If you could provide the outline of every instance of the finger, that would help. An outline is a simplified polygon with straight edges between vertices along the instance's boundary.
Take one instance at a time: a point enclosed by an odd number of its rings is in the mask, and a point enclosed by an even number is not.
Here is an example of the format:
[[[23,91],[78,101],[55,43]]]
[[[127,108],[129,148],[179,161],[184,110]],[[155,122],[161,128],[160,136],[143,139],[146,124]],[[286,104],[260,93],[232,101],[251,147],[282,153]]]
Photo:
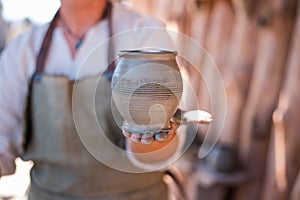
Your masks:
[[[144,144],[151,144],[155,141],[154,140],[153,134],[150,133],[146,133],[142,135],[141,139],[141,143]]]
[[[122,130],[122,134],[125,136],[123,137],[130,138],[132,134],[130,134],[132,133],[124,130]]]
[[[176,131],[179,127],[179,124],[177,123],[175,123],[171,121],[170,122],[171,129],[170,131],[174,130],[172,131]]]
[[[131,138],[130,138],[133,142],[138,143],[141,141],[141,134],[136,133],[132,133],[131,136]]]
[[[158,142],[164,142],[169,138],[169,134],[165,132],[158,132],[160,133],[156,133],[154,136],[154,139]]]

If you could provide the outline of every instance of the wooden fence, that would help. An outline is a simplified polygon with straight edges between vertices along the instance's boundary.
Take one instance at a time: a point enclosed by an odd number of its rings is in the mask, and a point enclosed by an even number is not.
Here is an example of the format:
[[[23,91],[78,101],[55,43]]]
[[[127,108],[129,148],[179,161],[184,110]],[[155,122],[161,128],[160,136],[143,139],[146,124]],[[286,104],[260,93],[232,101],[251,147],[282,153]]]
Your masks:
[[[300,159],[300,87],[300,2],[296,0],[266,0],[262,1],[254,0],[201,0],[130,0],[135,9],[152,15],[165,21],[180,32],[189,36],[203,46],[218,67],[225,85],[226,95],[226,119],[217,146],[226,148],[236,160],[225,160],[233,157],[218,153],[220,161],[213,161],[220,165],[228,162],[234,164],[226,171],[215,168],[208,169],[203,174],[203,166],[199,168],[199,161],[193,163],[186,171],[179,168],[179,172],[186,175],[181,177],[188,199],[197,199],[270,200],[293,200],[300,199],[300,173],[299,169]],[[200,108],[211,108],[210,100],[218,97],[218,91],[208,94],[200,76],[194,76],[193,66],[187,69],[192,87],[197,93]],[[199,55],[199,65],[209,71],[208,55]],[[200,130],[197,138],[201,142],[205,132]],[[204,184],[210,176],[212,180],[211,185]],[[218,116],[218,109],[214,109],[213,115]],[[215,119],[214,123],[221,123]]]

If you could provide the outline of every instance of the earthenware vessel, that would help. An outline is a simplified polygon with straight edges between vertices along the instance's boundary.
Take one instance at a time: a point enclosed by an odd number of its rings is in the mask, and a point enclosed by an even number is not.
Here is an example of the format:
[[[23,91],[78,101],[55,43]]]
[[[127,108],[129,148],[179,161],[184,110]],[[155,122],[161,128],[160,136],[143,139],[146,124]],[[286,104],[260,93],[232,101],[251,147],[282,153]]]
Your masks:
[[[150,51],[138,50],[132,51],[119,51],[119,60],[112,78],[112,97],[117,109],[120,113],[124,120],[122,129],[132,133],[155,133],[170,127],[170,121],[177,109],[182,95],[183,87],[182,79],[178,65],[176,61],[177,52],[169,51],[158,51],[152,50]]]

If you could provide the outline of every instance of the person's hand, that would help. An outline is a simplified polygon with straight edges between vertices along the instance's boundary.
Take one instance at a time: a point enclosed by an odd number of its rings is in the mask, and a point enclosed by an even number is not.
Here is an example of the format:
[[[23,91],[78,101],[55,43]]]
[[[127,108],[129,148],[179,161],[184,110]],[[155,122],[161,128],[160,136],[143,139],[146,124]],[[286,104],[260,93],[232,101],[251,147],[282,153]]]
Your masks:
[[[179,125],[176,123],[170,122],[170,128],[166,128],[162,129],[158,132],[154,133],[132,133],[125,130],[123,130],[123,135],[130,140],[135,143],[140,143],[146,145],[152,144],[158,142],[165,142],[172,138],[173,135],[176,134],[176,130],[178,129]]]
[[[180,124],[171,122],[169,130],[163,131],[158,132],[160,133],[148,134],[140,134],[138,135],[127,132],[122,133],[126,136],[126,149],[133,154],[129,154],[134,158],[134,163],[139,163],[148,164],[159,163],[168,159],[175,153],[178,148],[179,142],[179,137],[177,134],[177,130]],[[136,165],[139,166],[141,165]]]

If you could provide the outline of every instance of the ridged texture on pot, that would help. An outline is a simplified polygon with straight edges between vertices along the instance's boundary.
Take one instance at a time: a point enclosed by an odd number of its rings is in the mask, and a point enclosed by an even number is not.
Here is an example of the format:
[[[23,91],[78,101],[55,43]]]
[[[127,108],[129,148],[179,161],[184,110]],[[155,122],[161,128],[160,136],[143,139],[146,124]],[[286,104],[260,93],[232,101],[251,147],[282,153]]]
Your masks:
[[[146,132],[155,132],[161,129],[169,126],[169,120],[174,114],[179,104],[182,93],[182,80],[178,65],[175,60],[176,52],[158,51],[151,52],[151,51],[125,51],[120,53],[120,59],[113,75],[112,84],[112,93],[114,102],[118,110],[124,119],[124,123],[123,128],[131,132],[143,133]]]

